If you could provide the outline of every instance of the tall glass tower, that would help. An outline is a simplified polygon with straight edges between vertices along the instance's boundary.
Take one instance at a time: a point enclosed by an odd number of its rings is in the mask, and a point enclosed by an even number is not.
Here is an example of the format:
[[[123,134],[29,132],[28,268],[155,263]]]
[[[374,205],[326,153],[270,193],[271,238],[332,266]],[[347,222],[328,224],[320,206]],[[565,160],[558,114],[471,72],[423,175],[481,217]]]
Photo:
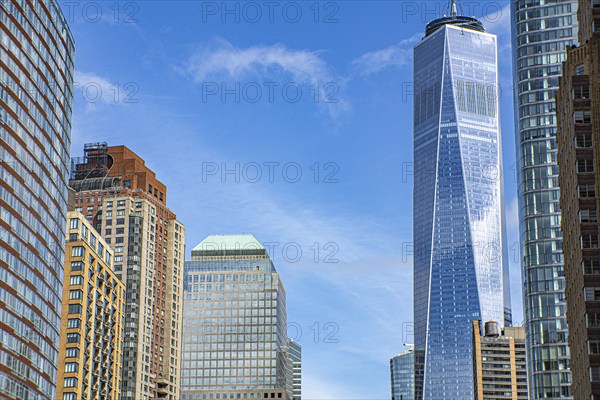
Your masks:
[[[23,399],[55,399],[58,370],[67,206],[68,200],[68,174],[73,91],[74,41],[59,4],[54,0],[0,0],[0,360],[0,398]]]
[[[493,320],[510,322],[510,303],[504,241],[502,185],[498,170],[502,164],[498,106],[497,47],[496,36],[485,32],[481,22],[473,18],[458,15],[452,0],[450,16],[431,21],[426,28],[426,35],[414,49],[414,153],[415,171],[414,194],[414,311],[416,352],[423,352],[424,369],[423,378],[416,374],[415,393],[417,399],[450,400],[473,398],[473,383],[471,329],[473,320]]]
[[[526,334],[529,392],[529,399],[562,399],[571,397],[570,389],[569,352],[567,341],[566,305],[559,203],[558,170],[556,155],[556,121],[554,96],[557,89],[566,47],[577,43],[577,0],[512,0],[511,5],[512,29],[517,161],[518,165],[519,208],[524,306],[524,323]]]

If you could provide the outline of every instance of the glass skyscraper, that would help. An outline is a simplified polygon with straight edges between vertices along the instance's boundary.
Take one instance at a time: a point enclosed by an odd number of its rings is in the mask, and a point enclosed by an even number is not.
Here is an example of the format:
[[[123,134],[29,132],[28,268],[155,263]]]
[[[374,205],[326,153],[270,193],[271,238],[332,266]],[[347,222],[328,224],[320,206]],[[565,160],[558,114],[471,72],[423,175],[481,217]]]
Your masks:
[[[292,397],[293,387],[293,367],[288,352],[286,301],[285,291],[280,278],[265,248],[251,235],[210,235],[192,250],[192,261],[186,261],[185,270],[182,379],[181,386],[182,400],[193,400],[241,398],[278,398],[288,400]]]
[[[473,398],[472,346],[471,338],[472,320],[510,321],[510,300],[508,294],[508,272],[505,254],[502,191],[502,183],[499,172],[502,164],[498,106],[497,47],[496,36],[485,32],[481,22],[473,18],[458,15],[453,0],[450,16],[431,21],[426,28],[426,35],[414,48],[414,154],[415,170],[414,193],[414,296],[415,352],[423,352],[423,375],[416,373],[415,398],[432,400]]]
[[[415,365],[414,351],[410,349],[390,359],[391,389],[391,400],[414,400]]]
[[[73,74],[74,40],[59,5],[55,0],[0,0],[0,344],[0,398],[37,400],[55,398],[59,350],[66,219],[68,195],[67,188],[73,91]]]
[[[577,43],[577,0],[511,0],[516,136],[521,253],[524,303],[524,324],[526,335],[529,393],[530,400],[571,398],[570,387],[569,354],[567,333],[564,271],[563,266],[561,219],[559,206],[558,169],[556,157],[556,107],[554,99],[566,54],[566,47]]]

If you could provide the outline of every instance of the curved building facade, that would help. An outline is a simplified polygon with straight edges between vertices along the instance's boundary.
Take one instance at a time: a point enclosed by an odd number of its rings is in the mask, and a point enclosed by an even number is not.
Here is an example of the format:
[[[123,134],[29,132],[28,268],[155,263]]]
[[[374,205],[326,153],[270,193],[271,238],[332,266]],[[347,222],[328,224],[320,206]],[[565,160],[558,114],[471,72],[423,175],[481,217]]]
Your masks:
[[[29,399],[54,399],[56,389],[67,203],[67,188],[71,122],[74,42],[65,19],[56,0],[0,0],[0,397]]]
[[[530,399],[556,399],[571,398],[569,360],[570,355],[567,343],[567,333],[565,289],[562,246],[561,218],[559,206],[559,194],[556,135],[556,107],[554,98],[562,71],[562,63],[566,57],[566,47],[577,43],[577,0],[513,0],[511,4],[516,135],[521,254],[524,304],[524,325],[526,334],[529,392]]]

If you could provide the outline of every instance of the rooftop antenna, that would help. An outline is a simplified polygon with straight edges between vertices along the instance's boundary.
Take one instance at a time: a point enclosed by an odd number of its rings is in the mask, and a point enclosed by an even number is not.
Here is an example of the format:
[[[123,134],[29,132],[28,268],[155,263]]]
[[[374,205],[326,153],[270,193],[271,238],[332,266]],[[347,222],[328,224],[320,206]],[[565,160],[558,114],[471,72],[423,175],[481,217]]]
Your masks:
[[[456,17],[457,15],[457,7],[456,0],[450,0],[450,16],[452,17]]]

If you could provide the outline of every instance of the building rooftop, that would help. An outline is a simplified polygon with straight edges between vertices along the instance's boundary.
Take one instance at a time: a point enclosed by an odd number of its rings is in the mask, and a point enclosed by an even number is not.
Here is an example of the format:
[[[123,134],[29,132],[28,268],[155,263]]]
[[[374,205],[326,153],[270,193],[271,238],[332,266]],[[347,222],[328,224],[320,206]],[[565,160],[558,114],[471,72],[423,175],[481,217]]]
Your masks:
[[[445,25],[453,25],[458,27],[477,31],[481,32],[485,32],[483,25],[480,21],[475,18],[459,15],[457,11],[457,5],[455,0],[451,0],[449,6],[450,12],[450,16],[446,16],[432,21],[427,24],[425,37],[429,36]]]
[[[209,235],[198,244],[193,250],[194,251],[235,250],[249,250],[253,249],[258,250],[264,250],[263,246],[252,234],[233,234],[229,235]]]

